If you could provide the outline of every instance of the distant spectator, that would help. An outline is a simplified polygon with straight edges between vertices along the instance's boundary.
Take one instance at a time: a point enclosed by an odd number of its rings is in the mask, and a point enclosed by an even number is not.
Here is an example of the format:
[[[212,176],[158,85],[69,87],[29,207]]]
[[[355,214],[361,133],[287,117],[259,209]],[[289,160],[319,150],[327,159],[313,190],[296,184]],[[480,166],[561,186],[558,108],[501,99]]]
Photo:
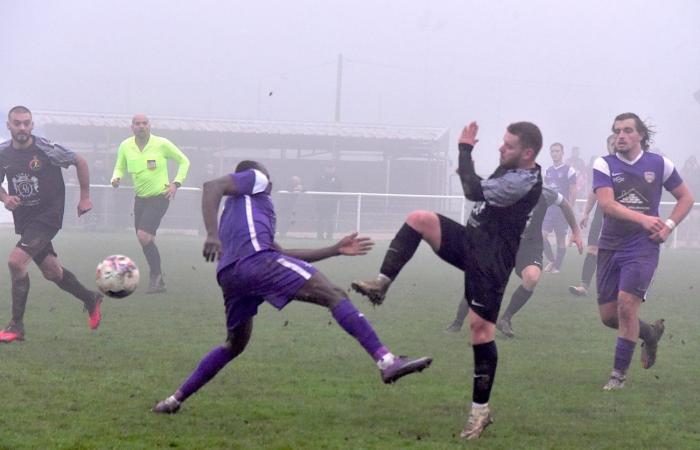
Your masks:
[[[337,213],[339,197],[331,195],[318,195],[316,202],[317,238],[322,239],[332,239],[337,217]],[[337,192],[342,191],[342,185],[336,174],[336,166],[330,165],[324,168],[324,172],[316,182],[313,190],[324,192]]]

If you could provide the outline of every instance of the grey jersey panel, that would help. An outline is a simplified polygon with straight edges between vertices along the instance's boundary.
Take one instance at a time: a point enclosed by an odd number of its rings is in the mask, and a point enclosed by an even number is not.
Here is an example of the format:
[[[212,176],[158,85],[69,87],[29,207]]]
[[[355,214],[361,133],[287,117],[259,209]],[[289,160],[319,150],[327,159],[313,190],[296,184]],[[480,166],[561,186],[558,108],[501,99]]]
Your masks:
[[[35,136],[35,145],[47,155],[53,165],[67,168],[75,163],[76,155],[74,152],[60,145],[43,138]]]
[[[537,176],[528,170],[522,169],[516,169],[506,173],[501,177],[487,179],[481,181],[482,188],[485,200],[489,204],[496,207],[507,207],[514,204],[528,193],[537,182]]]

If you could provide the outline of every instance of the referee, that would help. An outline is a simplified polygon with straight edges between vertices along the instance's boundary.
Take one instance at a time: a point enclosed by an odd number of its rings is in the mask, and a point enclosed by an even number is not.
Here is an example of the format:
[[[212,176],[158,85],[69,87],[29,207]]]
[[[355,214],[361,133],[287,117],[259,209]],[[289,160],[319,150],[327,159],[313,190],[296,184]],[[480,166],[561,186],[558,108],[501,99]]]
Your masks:
[[[131,130],[135,136],[125,140],[120,144],[111,183],[116,189],[126,172],[131,174],[135,190],[134,221],[137,237],[142,248],[150,269],[149,285],[146,294],[166,293],[161,268],[161,257],[155,242],[155,236],[160,223],[177,191],[185,179],[190,166],[190,160],[168,139],[150,134],[150,121],[145,114],[135,114],[132,119]],[[174,160],[178,166],[176,175],[171,183],[168,171],[168,160]]]

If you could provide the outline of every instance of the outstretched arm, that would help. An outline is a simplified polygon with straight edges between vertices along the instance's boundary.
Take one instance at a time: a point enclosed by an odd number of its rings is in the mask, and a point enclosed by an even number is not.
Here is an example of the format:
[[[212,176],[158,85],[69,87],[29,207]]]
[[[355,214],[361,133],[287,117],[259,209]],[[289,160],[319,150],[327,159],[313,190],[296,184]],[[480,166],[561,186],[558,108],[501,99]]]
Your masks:
[[[329,258],[334,256],[343,255],[354,256],[367,254],[375,244],[369,237],[361,236],[356,232],[344,237],[335,244],[331,246],[317,249],[283,249],[276,243],[273,244],[279,251],[287,255],[309,262],[313,262]]]
[[[80,199],[77,208],[77,213],[79,217],[91,210],[93,206],[90,197],[90,186],[89,169],[87,161],[80,155],[76,154],[74,162],[76,169],[77,176],[80,188]]]
[[[566,220],[570,227],[572,232],[570,238],[570,242],[576,245],[580,255],[583,251],[583,244],[581,236],[580,229],[576,221],[575,214],[571,206],[566,199],[563,199],[561,204],[559,205]]]

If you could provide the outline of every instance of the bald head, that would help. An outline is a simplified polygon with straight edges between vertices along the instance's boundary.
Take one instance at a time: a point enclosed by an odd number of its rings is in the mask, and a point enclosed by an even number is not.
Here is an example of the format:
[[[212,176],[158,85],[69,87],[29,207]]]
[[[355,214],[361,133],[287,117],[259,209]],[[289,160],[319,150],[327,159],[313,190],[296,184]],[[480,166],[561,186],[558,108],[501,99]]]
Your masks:
[[[139,141],[147,141],[150,136],[150,122],[148,118],[145,114],[135,114],[132,118],[131,128],[134,135]]]

